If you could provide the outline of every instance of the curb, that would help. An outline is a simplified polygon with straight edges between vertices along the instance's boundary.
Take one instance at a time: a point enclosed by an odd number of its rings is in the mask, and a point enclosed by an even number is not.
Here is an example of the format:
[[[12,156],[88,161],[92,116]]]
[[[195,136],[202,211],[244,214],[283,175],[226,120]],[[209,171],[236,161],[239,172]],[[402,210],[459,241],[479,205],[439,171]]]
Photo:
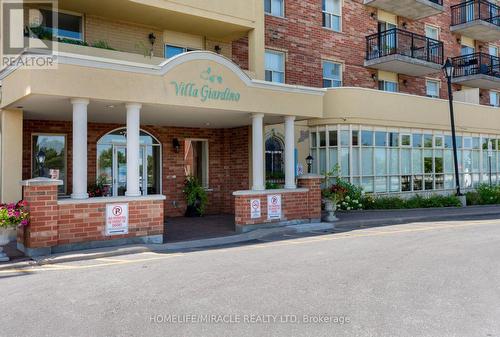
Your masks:
[[[87,250],[76,252],[56,254],[48,256],[36,257],[29,261],[25,261],[0,265],[0,270],[17,269],[28,267],[79,261],[133,254],[148,252],[171,253],[185,249],[216,247],[232,244],[248,242],[276,234],[295,233],[300,233],[323,230],[330,230],[334,229],[334,225],[329,223],[310,223],[308,224],[292,225],[288,226],[255,230],[250,232],[228,236],[205,239],[162,244],[136,245],[126,246],[119,248],[114,247],[102,248],[94,250]]]

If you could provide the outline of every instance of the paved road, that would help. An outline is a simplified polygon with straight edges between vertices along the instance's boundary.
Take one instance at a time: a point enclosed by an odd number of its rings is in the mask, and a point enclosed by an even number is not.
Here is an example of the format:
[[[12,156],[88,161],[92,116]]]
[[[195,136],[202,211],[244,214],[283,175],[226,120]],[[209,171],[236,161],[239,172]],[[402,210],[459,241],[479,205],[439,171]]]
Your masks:
[[[2,301],[0,320],[0,336],[42,337],[83,336],[371,336],[431,336],[436,337],[459,336],[500,336],[500,220],[469,220],[460,222],[420,223],[364,229],[333,234],[305,237],[281,237],[243,246],[168,254],[149,253],[0,272],[0,297]]]

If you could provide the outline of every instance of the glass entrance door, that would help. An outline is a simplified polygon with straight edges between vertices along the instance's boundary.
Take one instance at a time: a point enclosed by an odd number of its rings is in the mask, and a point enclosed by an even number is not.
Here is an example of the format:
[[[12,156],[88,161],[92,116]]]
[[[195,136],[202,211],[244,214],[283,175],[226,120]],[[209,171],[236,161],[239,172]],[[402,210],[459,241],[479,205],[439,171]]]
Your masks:
[[[127,170],[126,147],[121,145],[113,145],[113,178],[112,185],[113,196],[124,196],[126,191],[127,175]],[[140,146],[139,163],[139,182],[142,196],[147,194],[147,176],[144,169],[147,165],[147,159],[146,154],[147,152],[145,146]]]

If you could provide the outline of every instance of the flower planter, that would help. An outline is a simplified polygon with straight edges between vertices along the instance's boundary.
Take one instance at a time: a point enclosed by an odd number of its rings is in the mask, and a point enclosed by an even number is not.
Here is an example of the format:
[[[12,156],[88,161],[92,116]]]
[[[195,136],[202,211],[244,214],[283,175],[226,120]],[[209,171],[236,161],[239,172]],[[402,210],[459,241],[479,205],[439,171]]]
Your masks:
[[[0,262],[4,262],[9,261],[9,257],[3,252],[3,246],[7,245],[10,241],[11,238],[15,235],[16,229],[14,228],[0,228]]]
[[[328,222],[333,222],[338,221],[338,219],[335,215],[335,212],[337,208],[336,202],[335,204],[332,200],[326,199],[324,201],[326,214],[323,218],[323,221]]]

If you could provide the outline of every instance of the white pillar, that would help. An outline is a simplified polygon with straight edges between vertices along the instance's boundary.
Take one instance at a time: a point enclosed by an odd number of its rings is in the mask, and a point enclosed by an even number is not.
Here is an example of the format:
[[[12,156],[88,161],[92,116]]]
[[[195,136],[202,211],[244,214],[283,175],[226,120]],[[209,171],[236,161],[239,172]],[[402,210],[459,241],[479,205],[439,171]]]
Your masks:
[[[256,114],[252,116],[252,171],[253,181],[252,190],[260,191],[265,190],[264,179],[264,156],[263,133],[263,114]]]
[[[73,145],[72,180],[73,186],[71,198],[76,199],[84,199],[88,198],[87,187],[87,164],[88,166],[87,157],[87,107],[89,103],[88,99],[75,98],[71,100],[73,107]]]
[[[295,116],[287,116],[284,118],[285,122],[285,184],[285,189],[296,189],[295,176],[295,133],[294,128]]]
[[[125,195],[128,196],[140,196],[141,194],[139,182],[139,165],[140,143],[140,110],[143,105],[136,103],[126,103],[127,115],[127,152],[126,150],[127,158],[127,187]]]

